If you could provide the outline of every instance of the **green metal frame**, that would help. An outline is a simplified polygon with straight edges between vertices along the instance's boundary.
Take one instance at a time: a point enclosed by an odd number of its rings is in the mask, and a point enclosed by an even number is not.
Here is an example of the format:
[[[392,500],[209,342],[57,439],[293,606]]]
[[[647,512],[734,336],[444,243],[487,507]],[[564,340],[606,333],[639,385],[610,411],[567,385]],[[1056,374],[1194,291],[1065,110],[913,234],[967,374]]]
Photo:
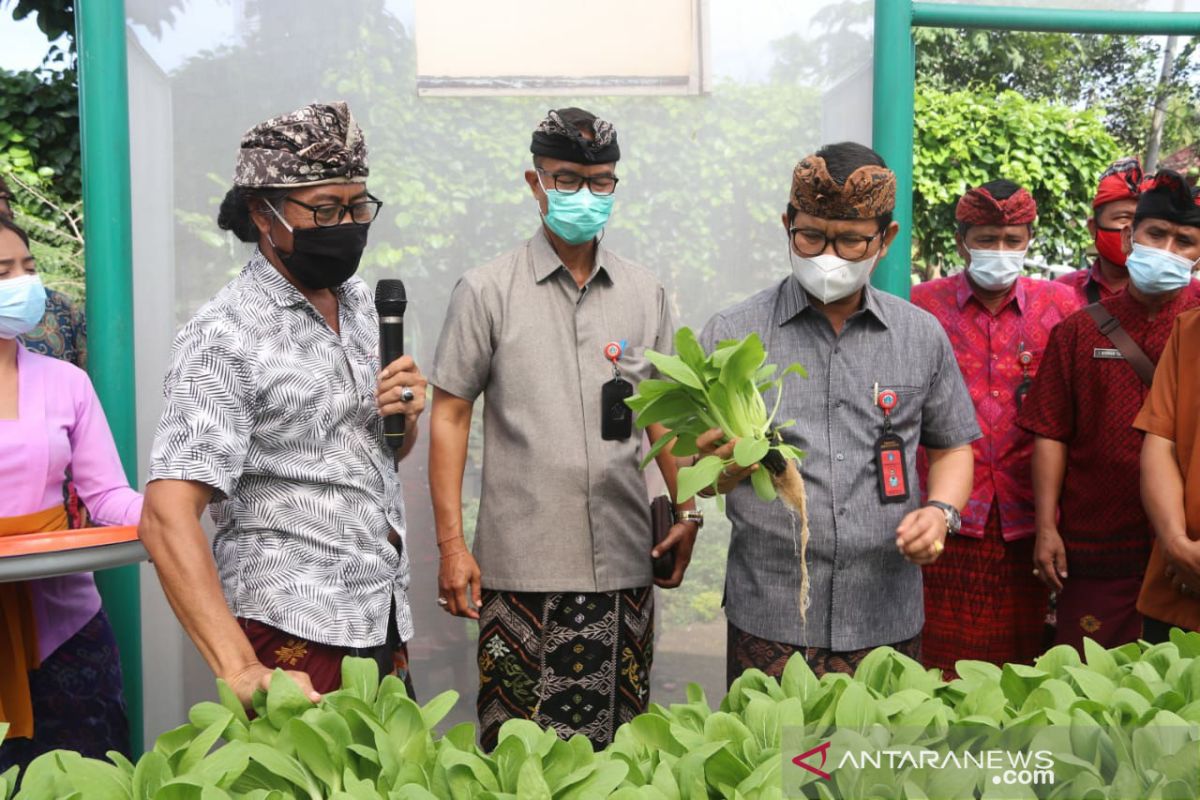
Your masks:
[[[908,0],[875,0],[873,145],[897,175],[896,219],[900,225],[899,236],[873,277],[874,286],[907,299],[911,285],[911,242],[912,206],[915,49],[912,27],[952,27],[1053,32],[1158,35],[1200,35],[1200,13],[1098,11],[939,3]]]
[[[86,312],[90,331],[88,367],[131,485],[137,485],[137,448],[134,365],[132,249],[125,0],[79,0],[75,3],[83,180],[86,277]],[[97,581],[120,648],[125,694],[131,727],[131,750],[136,754],[143,752],[143,719],[141,617],[138,565],[133,565],[97,573]]]

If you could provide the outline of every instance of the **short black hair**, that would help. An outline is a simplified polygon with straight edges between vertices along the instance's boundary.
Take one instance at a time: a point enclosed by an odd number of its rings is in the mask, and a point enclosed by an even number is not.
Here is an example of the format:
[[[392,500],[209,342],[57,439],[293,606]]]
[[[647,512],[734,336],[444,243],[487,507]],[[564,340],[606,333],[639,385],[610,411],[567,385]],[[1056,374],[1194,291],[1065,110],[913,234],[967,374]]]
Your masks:
[[[227,192],[218,212],[217,223],[220,229],[233,232],[241,242],[257,243],[260,237],[257,227],[251,218],[250,201],[256,199],[265,201],[275,208],[279,207],[288,194],[288,189],[254,189],[235,186]]]
[[[875,166],[888,168],[882,156],[872,149],[856,142],[846,141],[823,146],[814,154],[824,160],[826,168],[833,179],[839,184],[843,184],[856,169],[865,166]],[[876,217],[881,230],[889,226],[893,218],[893,212],[889,211]],[[794,220],[798,210],[790,201],[787,206],[787,217],[790,225]]]
[[[876,151],[864,145],[854,142],[847,141],[823,146],[814,155],[823,159],[830,176],[839,184],[843,184],[854,171],[864,166],[875,166],[887,168],[886,162]]]
[[[996,179],[982,184],[979,188],[985,190],[997,200],[1004,200],[1021,190],[1021,186],[1007,179]],[[960,237],[965,237],[968,230],[972,227],[971,223],[960,221],[957,224],[957,232]],[[1032,236],[1033,227],[1031,222],[1027,226]]]

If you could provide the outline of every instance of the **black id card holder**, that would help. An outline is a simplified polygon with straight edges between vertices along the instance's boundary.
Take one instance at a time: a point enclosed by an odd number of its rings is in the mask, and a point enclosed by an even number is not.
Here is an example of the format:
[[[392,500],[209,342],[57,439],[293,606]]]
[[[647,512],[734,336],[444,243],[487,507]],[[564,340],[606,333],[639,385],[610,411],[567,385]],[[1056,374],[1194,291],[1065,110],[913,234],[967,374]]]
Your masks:
[[[904,502],[910,498],[907,482],[907,474],[903,438],[889,431],[879,438],[875,445],[878,479],[878,487],[881,504]]]
[[[601,435],[603,440],[616,441],[628,440],[633,434],[633,411],[624,403],[625,399],[631,397],[634,392],[633,385],[618,376],[602,385],[601,410]]]

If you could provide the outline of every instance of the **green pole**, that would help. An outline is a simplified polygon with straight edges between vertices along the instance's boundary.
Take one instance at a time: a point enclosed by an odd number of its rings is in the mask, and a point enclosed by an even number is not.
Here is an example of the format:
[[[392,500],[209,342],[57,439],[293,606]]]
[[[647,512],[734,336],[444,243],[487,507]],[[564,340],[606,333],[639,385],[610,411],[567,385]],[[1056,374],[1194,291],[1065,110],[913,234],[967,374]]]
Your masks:
[[[83,178],[87,324],[93,335],[89,342],[89,372],[105,412],[130,483],[136,486],[137,465],[134,362],[129,132],[124,0],[77,0],[75,7]],[[136,756],[144,749],[139,568],[134,565],[97,573],[97,581],[119,644],[131,730],[131,748]]]
[[[983,6],[945,3],[921,2],[912,3],[912,25],[927,27],[970,28],[1048,32],[1132,34],[1145,35],[1200,35],[1200,13],[1083,10],[1039,8],[1012,6]]]
[[[896,201],[894,218],[901,228],[886,257],[876,270],[872,282],[877,288],[907,299],[911,284],[911,261],[915,47],[912,36],[912,0],[876,0],[875,9],[872,144],[896,175]]]

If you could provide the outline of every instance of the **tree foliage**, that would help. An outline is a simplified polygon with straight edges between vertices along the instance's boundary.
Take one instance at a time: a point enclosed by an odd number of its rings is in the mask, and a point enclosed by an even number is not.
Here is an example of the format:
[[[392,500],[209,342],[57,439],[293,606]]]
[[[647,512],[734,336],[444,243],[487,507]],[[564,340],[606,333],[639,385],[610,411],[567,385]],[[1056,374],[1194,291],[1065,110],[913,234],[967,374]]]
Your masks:
[[[948,93],[920,86],[915,97],[914,224],[914,268],[927,274],[958,262],[954,241],[954,204],[966,189],[1002,177],[1029,189],[1039,204],[1033,251],[1053,263],[1073,263],[1089,241],[1085,225],[1098,174],[1122,151],[1118,143],[1107,132],[1097,111],[1078,112],[1059,104],[1028,100],[1011,90],[994,97],[988,92],[962,91]]]
[[[1146,152],[1153,108],[1157,97],[1163,50],[1159,38],[1124,35],[1044,33],[918,28],[913,31],[917,46],[916,76],[920,86],[947,92],[966,91],[981,93],[1017,92],[1028,99],[1099,111],[1106,128],[1127,153],[1140,155]],[[1166,90],[1169,114],[1164,131],[1163,154],[1194,143],[1200,121],[1200,62],[1195,56],[1200,37],[1195,37],[1181,47],[1175,60],[1173,78]]]
[[[74,0],[0,0],[0,12],[8,12],[18,21],[33,15],[39,28],[52,44],[46,55],[45,64],[60,64],[73,71],[76,56],[75,39],[76,26]],[[139,21],[157,35],[161,32],[163,26],[169,24],[182,7],[184,0],[155,0],[155,2],[143,4],[139,11]],[[65,47],[58,42],[65,37]]]
[[[77,91],[73,75],[40,70],[36,72],[0,72],[0,97],[6,98],[0,104],[0,174],[11,173],[34,185],[46,186],[53,183],[57,192],[70,202],[79,199],[81,190],[81,170]]]

